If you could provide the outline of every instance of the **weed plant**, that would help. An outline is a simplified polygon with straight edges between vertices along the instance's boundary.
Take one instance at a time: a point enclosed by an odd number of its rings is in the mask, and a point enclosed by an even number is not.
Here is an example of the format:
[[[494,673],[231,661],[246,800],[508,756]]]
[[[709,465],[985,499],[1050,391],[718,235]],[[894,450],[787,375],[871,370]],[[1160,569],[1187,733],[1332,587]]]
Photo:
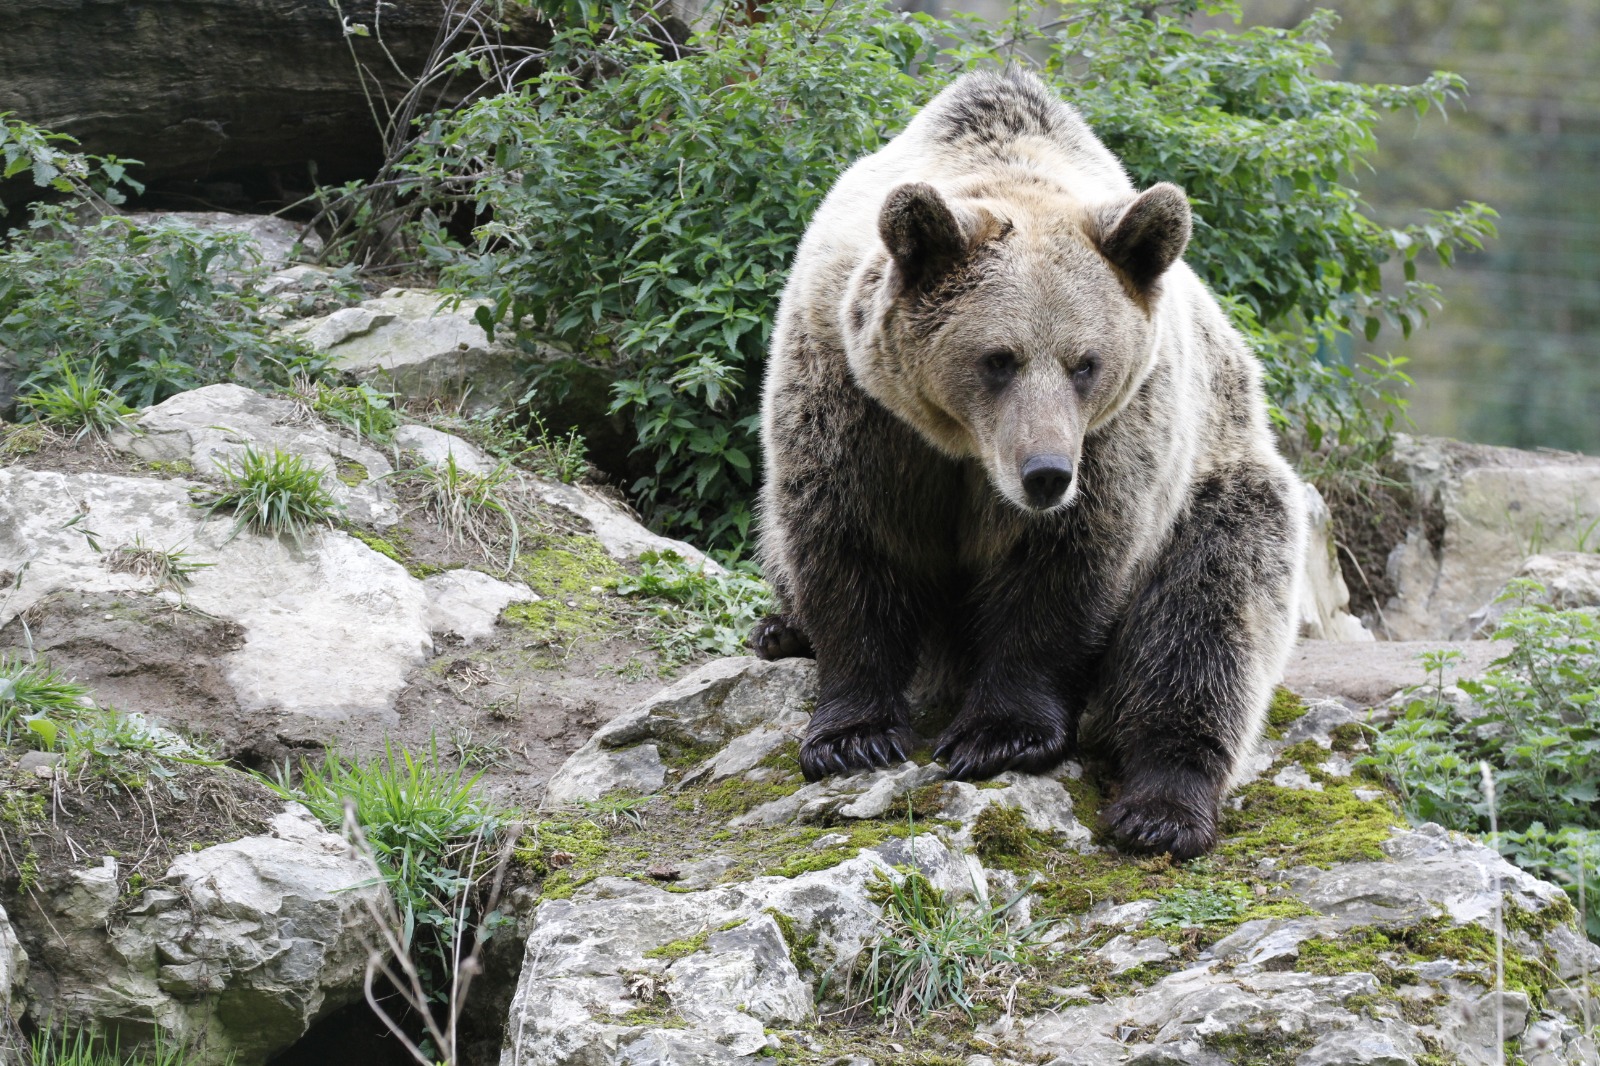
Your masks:
[[[776,608],[770,589],[748,561],[720,573],[687,562],[673,551],[651,552],[639,556],[640,574],[619,579],[616,590],[620,595],[648,597],[656,601],[647,608],[650,619],[641,632],[668,664],[678,665],[700,655],[735,655],[744,653],[745,642],[753,624]]]
[[[34,724],[76,715],[86,707],[88,689],[69,680],[43,662],[29,661],[10,653],[0,653],[0,734],[7,745],[15,743],[24,733],[38,737],[47,730],[53,736],[53,727]]]
[[[1459,653],[1434,653],[1424,657],[1434,683],[1413,693],[1396,721],[1375,733],[1368,762],[1393,784],[1409,817],[1472,832],[1488,831],[1491,813],[1498,813],[1498,844],[1507,857],[1534,873],[1560,881],[1576,899],[1584,883],[1589,935],[1600,939],[1600,911],[1593,889],[1600,874],[1600,641],[1600,614],[1592,610],[1558,610],[1536,602],[1544,589],[1533,581],[1515,581],[1501,601],[1518,604],[1504,614],[1494,637],[1512,642],[1512,651],[1494,663],[1486,676],[1457,682],[1466,700],[1458,705],[1443,697],[1446,674]],[[1497,812],[1492,812],[1479,782],[1479,760],[1493,768]]]
[[[297,385],[297,390],[309,395],[309,403],[313,410],[352,430],[358,438],[388,444],[401,421],[393,405],[395,394],[381,392],[364,383],[353,386],[328,386],[305,379]]]
[[[386,746],[383,756],[363,762],[329,751],[323,764],[301,763],[299,785],[291,785],[286,772],[269,785],[283,797],[301,802],[330,829],[343,829],[347,805],[371,848],[401,917],[403,945],[424,975],[431,994],[443,995],[455,955],[472,927],[471,907],[464,905],[490,864],[493,839],[501,823],[501,813],[474,794],[478,776],[467,777],[459,764],[449,768],[441,762],[436,742],[422,757]]]
[[[67,360],[59,358],[43,370],[32,390],[20,396],[19,407],[36,419],[70,435],[73,441],[89,438],[104,439],[111,431],[127,426],[127,418],[135,412],[124,403],[118,393],[105,385],[103,370],[98,363],[90,363],[81,371]]]
[[[216,564],[195,561],[187,551],[180,548],[160,549],[145,545],[142,535],[136,535],[132,542],[118,547],[106,554],[105,563],[113,572],[131,573],[149,580],[158,588],[164,588],[180,594],[190,585],[195,574]]]
[[[227,486],[207,507],[208,516],[223,511],[235,513],[236,519],[229,541],[246,529],[270,537],[289,536],[298,547],[303,545],[305,537],[314,527],[332,524],[338,505],[324,485],[324,473],[299,456],[276,449],[266,455],[247,446],[236,463],[228,462],[221,468]]]
[[[1231,921],[1246,912],[1254,901],[1247,886],[1235,883],[1197,888],[1177,888],[1165,894],[1152,912],[1147,924],[1156,927],[1192,928],[1214,923]]]
[[[29,1060],[26,1066],[186,1066],[195,1060],[179,1045],[169,1044],[159,1030],[149,1047],[141,1050],[122,1052],[117,1042],[108,1042],[82,1030],[52,1032],[46,1029],[34,1035],[28,1046]],[[234,1062],[230,1055],[224,1065]]]
[[[958,1012],[971,1020],[982,1004],[1000,998],[1001,990],[1027,971],[1049,923],[1041,921],[1017,927],[1010,918],[1011,910],[1027,895],[1027,888],[1000,905],[982,901],[963,903],[949,900],[922,875],[913,871],[896,880],[885,878],[877,884],[883,907],[884,932],[860,957],[849,988],[852,1000],[859,995],[875,1016],[888,1020],[896,1027]]]
[[[540,476],[567,484],[573,484],[582,479],[589,469],[586,459],[587,445],[577,427],[571,427],[565,435],[552,434],[541,417],[535,413],[531,416],[532,428],[536,431],[528,457],[530,468]]]
[[[509,534],[506,568],[508,573],[515,564],[520,544],[520,525],[513,500],[517,473],[510,460],[502,459],[491,469],[476,474],[465,469],[452,452],[437,466],[425,465],[397,472],[397,476],[421,487],[428,512],[442,527],[450,544],[456,546],[472,543],[489,560],[504,528]]]

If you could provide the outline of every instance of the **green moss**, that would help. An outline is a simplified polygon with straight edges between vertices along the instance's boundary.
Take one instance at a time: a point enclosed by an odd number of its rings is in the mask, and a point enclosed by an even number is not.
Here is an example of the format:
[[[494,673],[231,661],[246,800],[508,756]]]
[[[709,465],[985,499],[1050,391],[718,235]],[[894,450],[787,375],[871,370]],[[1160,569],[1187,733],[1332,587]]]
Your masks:
[[[1333,751],[1344,753],[1366,749],[1367,739],[1373,732],[1371,728],[1360,723],[1350,722],[1334,727],[1329,733]]]
[[[687,938],[675,941],[647,950],[642,954],[647,958],[674,961],[703,950],[711,934],[708,929]]]
[[[513,859],[538,877],[548,877],[569,867],[591,865],[609,850],[607,829],[593,821],[583,820],[569,823],[545,821],[539,823],[522,837],[513,853]]]
[[[175,460],[145,460],[145,466],[153,472],[171,477],[189,477],[195,474],[195,469],[190,461],[183,459]]]
[[[1069,795],[1072,801],[1074,814],[1079,821],[1090,826],[1096,824],[1099,809],[1103,802],[1103,795],[1086,771],[1081,778],[1061,777],[1060,783]]]
[[[400,547],[392,541],[376,534],[350,525],[345,531],[350,535],[378,553],[402,565],[407,565],[405,557]]]
[[[1474,968],[1457,974],[1457,978],[1493,987],[1496,962],[1493,932],[1475,924],[1455,926],[1442,919],[1434,919],[1403,928],[1359,927],[1333,938],[1318,938],[1301,943],[1296,968],[1303,972],[1327,975],[1361,972],[1370,973],[1387,987],[1411,982],[1408,966],[1445,957]],[[1503,951],[1505,987],[1526,993],[1536,1009],[1542,1007],[1549,988],[1551,968],[1541,960],[1528,958],[1507,942]]]
[[[857,855],[861,850],[879,845],[891,836],[906,836],[911,830],[903,824],[861,823],[851,828],[848,841],[819,851],[802,852],[761,871],[762,874],[792,878],[808,872],[829,869]],[[813,831],[813,838],[822,836],[821,832]]]
[[[799,758],[799,744],[795,741],[789,741],[772,750],[757,763],[757,767],[776,770],[791,774],[801,773]]]
[[[39,857],[32,841],[33,830],[44,822],[46,815],[45,796],[35,793],[10,791],[9,784],[6,791],[0,793],[0,838],[21,843],[0,849],[0,881],[15,880],[17,894],[25,894],[36,887],[40,873]]]
[[[338,480],[347,486],[354,487],[359,485],[368,480],[370,476],[367,466],[342,456],[335,457],[335,474]]]
[[[518,556],[515,572],[541,599],[508,607],[504,618],[525,626],[549,643],[565,646],[581,638],[607,635],[621,627],[604,596],[605,590],[613,588],[625,573],[593,537],[573,536],[550,536],[539,546]]]
[[[940,813],[948,802],[953,789],[949,782],[937,782],[919,788],[911,792],[908,798],[908,805],[911,815],[921,821],[933,819]]]
[[[1389,839],[1402,820],[1386,797],[1368,801],[1355,796],[1355,782],[1322,774],[1312,763],[1306,770],[1324,786],[1322,791],[1278,788],[1266,781],[1257,782],[1238,793],[1239,810],[1225,809],[1222,830],[1224,841],[1216,853],[1224,859],[1250,862],[1272,857],[1283,867],[1306,865],[1327,867],[1340,862],[1385,860],[1380,844]],[[1295,749],[1289,749],[1282,762],[1293,761]]]
[[[773,918],[786,945],[792,962],[801,974],[817,972],[816,963],[811,953],[819,944],[818,934],[814,931],[801,936],[794,918],[775,909],[769,908],[764,912]]]
[[[974,822],[973,835],[975,849],[979,856],[991,860],[1003,857],[1019,857],[1034,849],[1033,834],[1020,810],[993,802],[982,811]]]
[[[688,795],[679,798],[698,805],[698,809],[709,811],[730,819],[740,816],[761,805],[791,795],[802,787],[801,782],[753,782],[740,778],[733,778],[698,795]]]
[[[641,1027],[675,1029],[688,1028],[688,1023],[682,1016],[671,1010],[653,1006],[637,1007],[614,1020],[618,1025]]]
[[[1286,728],[1307,713],[1308,709],[1304,702],[1296,695],[1280,685],[1275,689],[1268,708],[1265,735],[1270,739],[1282,739]]]
[[[706,759],[721,750],[718,744],[676,743],[669,741],[660,741],[657,745],[661,760],[668,768],[680,771],[686,770],[698,765]]]
[[[1231,1062],[1253,1066],[1291,1066],[1316,1043],[1315,1037],[1306,1032],[1287,1032],[1275,1026],[1270,1026],[1258,1031],[1237,1031],[1209,1034],[1203,1039],[1204,1045],[1219,1053]]]

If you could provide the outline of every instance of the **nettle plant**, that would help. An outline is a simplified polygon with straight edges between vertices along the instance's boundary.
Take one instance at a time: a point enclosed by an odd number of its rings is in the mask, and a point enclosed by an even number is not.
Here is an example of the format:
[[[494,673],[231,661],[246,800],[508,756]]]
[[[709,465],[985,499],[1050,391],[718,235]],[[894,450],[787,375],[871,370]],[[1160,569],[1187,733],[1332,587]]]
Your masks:
[[[1262,356],[1277,423],[1291,447],[1307,461],[1332,451],[1378,454],[1402,406],[1391,386],[1405,382],[1398,358],[1358,363],[1347,354],[1352,333],[1372,340],[1387,324],[1409,334],[1438,295],[1415,276],[1414,259],[1425,251],[1446,263],[1490,234],[1492,211],[1471,203],[1398,229],[1376,223],[1353,185],[1382,112],[1442,107],[1462,86],[1449,74],[1410,87],[1353,85],[1324,78],[1332,16],[1320,13],[1294,29],[1193,30],[1191,15],[1238,13],[1234,3],[1137,4],[1121,0],[1087,0],[1050,13],[1022,4],[1005,23],[945,22],[869,0],[779,0],[754,24],[730,6],[684,47],[655,40],[617,12],[577,11],[553,46],[547,74],[518,90],[433,119],[398,172],[418,204],[451,202],[469,188],[483,223],[466,249],[453,244],[436,223],[424,242],[456,291],[493,300],[479,320],[617,367],[613,409],[631,414],[649,471],[631,488],[655,525],[735,549],[749,536],[761,370],[785,270],[812,212],[843,167],[881,144],[959,70],[1024,61],[1039,65],[1127,163],[1140,186],[1167,179],[1184,184],[1196,208],[1196,233],[1187,258],[1224,298]]]
[[[1494,776],[1499,848],[1508,858],[1537,875],[1559,881],[1584,908],[1589,935],[1600,939],[1600,791],[1600,614],[1592,610],[1557,610],[1537,602],[1545,590],[1534,581],[1514,581],[1502,601],[1520,604],[1504,613],[1494,637],[1513,642],[1513,650],[1481,678],[1456,682],[1465,699],[1455,704],[1444,697],[1446,674],[1459,652],[1434,653],[1425,660],[1435,682],[1410,698],[1400,717],[1373,737],[1371,763],[1395,785],[1408,815],[1418,821],[1434,821],[1455,829],[1484,833],[1491,828],[1489,807],[1481,786],[1480,762],[1487,763]]]

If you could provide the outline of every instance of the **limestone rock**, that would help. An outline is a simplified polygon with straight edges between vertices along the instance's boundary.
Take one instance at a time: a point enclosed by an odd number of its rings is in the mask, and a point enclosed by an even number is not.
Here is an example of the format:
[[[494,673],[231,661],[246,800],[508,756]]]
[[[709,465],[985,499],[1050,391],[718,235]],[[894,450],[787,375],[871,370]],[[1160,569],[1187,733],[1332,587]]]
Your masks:
[[[1387,567],[1399,593],[1383,610],[1392,640],[1462,639],[1472,634],[1471,614],[1486,604],[1531,555],[1575,549],[1600,513],[1600,458],[1557,452],[1530,452],[1430,438],[1398,437],[1394,458],[1405,472],[1425,518],[1391,554]]]
[[[736,656],[714,661],[691,673],[635,709],[613,719],[572,755],[546,786],[546,802],[561,803],[597,799],[609,791],[655,791],[665,782],[665,767],[659,757],[663,744],[678,752],[710,751],[724,746],[739,734],[759,726],[780,728],[797,738],[809,718],[809,702],[814,699],[814,664],[807,660],[763,661]]]
[[[1300,633],[1303,638],[1347,642],[1368,642],[1375,639],[1363,623],[1349,612],[1349,591],[1343,579],[1329,510],[1321,495],[1313,485],[1304,482],[1308,528],[1306,555],[1302,568],[1299,593]]]
[[[1358,643],[1334,641],[1301,640],[1292,651],[1283,682],[1291,691],[1306,697],[1345,698],[1364,708],[1381,704],[1405,687],[1424,684],[1428,679],[1419,657],[1423,652],[1455,649],[1463,654],[1454,669],[1460,677],[1481,674],[1492,661],[1511,650],[1508,642],[1475,640],[1451,641],[1429,640]]]
[[[317,1018],[360,997],[368,946],[377,936],[366,906],[384,890],[366,863],[354,859],[344,841],[323,829],[304,809],[291,803],[273,819],[271,833],[222,844],[183,856],[125,912],[110,920],[119,901],[115,858],[76,872],[25,897],[15,918],[35,960],[29,978],[31,998],[60,1025],[148,1031],[153,1026],[192,1049],[189,1061],[204,1066],[233,1061],[242,1066],[262,1063],[300,1037]]]
[[[0,905],[0,1063],[8,1062],[7,1053],[13,1053],[20,1057],[22,1050],[20,1046],[13,1046],[12,1039],[19,1031],[17,1024],[23,1011],[23,997],[28,970],[28,958],[12,927],[5,908]]]
[[[426,624],[431,634],[458,642],[470,642],[483,639],[492,632],[502,611],[509,605],[536,599],[537,595],[520,582],[506,582],[474,570],[454,569],[425,578],[422,584],[427,597]]]
[[[1532,579],[1545,587],[1545,595],[1529,598],[1529,604],[1543,604],[1560,610],[1600,608],[1600,552],[1559,552],[1534,556],[1525,560],[1513,577],[1521,579]],[[1502,600],[1506,590],[1502,589],[1491,600],[1473,613],[1469,620],[1475,637],[1488,637],[1494,632],[1504,614],[1519,605],[1520,600]]]
[[[287,331],[333,359],[337,368],[372,386],[421,403],[439,402],[447,408],[473,412],[512,407],[525,386],[517,364],[529,357],[513,347],[491,339],[474,318],[477,308],[488,306],[486,301],[465,301],[456,307],[445,295],[429,290],[392,289],[379,297],[286,327]]]

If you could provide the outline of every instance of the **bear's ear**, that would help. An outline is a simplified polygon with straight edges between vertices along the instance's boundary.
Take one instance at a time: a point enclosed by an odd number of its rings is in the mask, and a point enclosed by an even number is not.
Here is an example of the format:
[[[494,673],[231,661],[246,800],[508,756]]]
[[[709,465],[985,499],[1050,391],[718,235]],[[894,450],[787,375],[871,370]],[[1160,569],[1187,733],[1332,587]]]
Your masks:
[[[929,184],[919,182],[900,185],[889,193],[879,216],[880,236],[907,284],[913,286],[924,285],[951,269],[967,252],[967,241],[956,215],[937,190]]]
[[[1191,211],[1185,193],[1175,185],[1163,182],[1152,186],[1120,210],[1111,211],[1096,240],[1101,253],[1122,272],[1139,292],[1146,293],[1186,248],[1192,229]]]

